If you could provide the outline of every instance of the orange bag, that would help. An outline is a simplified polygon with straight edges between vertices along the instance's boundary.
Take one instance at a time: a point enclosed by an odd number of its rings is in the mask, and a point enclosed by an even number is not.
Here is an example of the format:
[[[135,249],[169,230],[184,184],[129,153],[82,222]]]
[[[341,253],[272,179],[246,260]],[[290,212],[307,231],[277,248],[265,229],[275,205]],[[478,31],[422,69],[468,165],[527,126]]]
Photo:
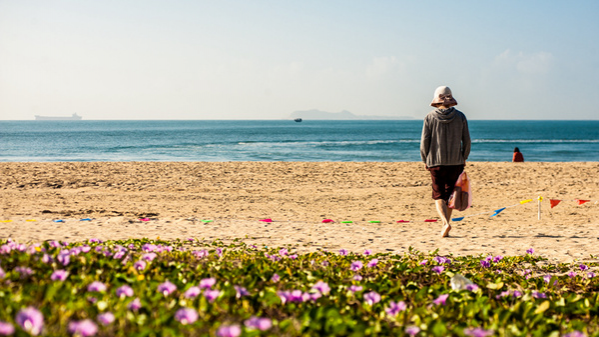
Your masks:
[[[469,208],[472,204],[472,194],[469,180],[467,176],[466,172],[462,172],[456,182],[454,190],[450,197],[448,201],[448,207],[456,210],[463,211]]]

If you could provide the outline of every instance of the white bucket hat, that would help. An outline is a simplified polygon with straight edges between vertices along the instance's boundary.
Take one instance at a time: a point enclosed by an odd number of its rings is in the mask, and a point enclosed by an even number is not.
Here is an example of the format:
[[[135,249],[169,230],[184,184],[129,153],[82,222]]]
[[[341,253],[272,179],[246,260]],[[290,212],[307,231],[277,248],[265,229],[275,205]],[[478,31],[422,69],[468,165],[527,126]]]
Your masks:
[[[450,88],[446,86],[439,86],[435,91],[433,99],[430,105],[434,107],[437,107],[442,105],[448,107],[456,106],[459,103],[453,98],[452,93]]]

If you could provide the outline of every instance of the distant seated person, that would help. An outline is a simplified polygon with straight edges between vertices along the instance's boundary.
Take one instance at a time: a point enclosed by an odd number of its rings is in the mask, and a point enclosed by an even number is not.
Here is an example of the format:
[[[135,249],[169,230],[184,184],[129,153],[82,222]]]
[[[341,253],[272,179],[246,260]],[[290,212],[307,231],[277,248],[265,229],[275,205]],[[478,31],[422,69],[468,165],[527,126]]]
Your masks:
[[[513,162],[524,162],[524,160],[523,156],[518,147],[515,147],[513,155]]]

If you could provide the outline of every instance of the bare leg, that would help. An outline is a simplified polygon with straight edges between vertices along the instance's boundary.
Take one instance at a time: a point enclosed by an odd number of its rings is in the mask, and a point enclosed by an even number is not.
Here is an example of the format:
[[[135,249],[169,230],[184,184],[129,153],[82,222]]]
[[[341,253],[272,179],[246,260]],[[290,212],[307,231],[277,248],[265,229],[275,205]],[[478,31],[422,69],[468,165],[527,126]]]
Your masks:
[[[452,209],[447,207],[447,204],[445,200],[435,200],[436,208],[440,216],[443,223],[442,237],[446,237],[449,236],[449,233],[452,228],[451,227],[450,223],[451,219]]]

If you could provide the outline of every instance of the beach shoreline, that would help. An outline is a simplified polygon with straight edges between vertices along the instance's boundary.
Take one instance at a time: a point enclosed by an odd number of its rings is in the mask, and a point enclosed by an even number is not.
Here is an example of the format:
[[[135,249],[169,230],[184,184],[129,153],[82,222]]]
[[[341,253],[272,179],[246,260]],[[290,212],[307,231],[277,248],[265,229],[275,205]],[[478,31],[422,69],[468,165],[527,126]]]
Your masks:
[[[45,240],[78,241],[94,238],[105,240],[136,238],[231,240],[238,238],[249,244],[273,246],[294,245],[300,251],[349,249],[358,252],[369,249],[375,252],[406,252],[411,248],[424,252],[437,250],[444,255],[520,255],[530,248],[546,257],[563,263],[599,254],[599,203],[599,162],[544,163],[469,162],[466,169],[473,183],[474,207],[464,212],[455,212],[453,216],[467,218],[454,223],[450,238],[440,239],[441,223],[424,221],[438,219],[431,196],[430,178],[422,163],[412,162],[54,162],[0,162],[1,209],[0,224],[0,238],[10,238],[23,242],[37,242]],[[543,197],[541,220],[537,219],[537,196]],[[557,207],[549,208],[549,198],[563,200]],[[494,210],[509,207],[494,217],[490,217]],[[578,206],[577,199],[592,200]],[[325,219],[332,219],[334,223],[321,223]],[[265,223],[262,219],[272,219],[273,223]],[[535,200],[522,204],[521,200]]]

